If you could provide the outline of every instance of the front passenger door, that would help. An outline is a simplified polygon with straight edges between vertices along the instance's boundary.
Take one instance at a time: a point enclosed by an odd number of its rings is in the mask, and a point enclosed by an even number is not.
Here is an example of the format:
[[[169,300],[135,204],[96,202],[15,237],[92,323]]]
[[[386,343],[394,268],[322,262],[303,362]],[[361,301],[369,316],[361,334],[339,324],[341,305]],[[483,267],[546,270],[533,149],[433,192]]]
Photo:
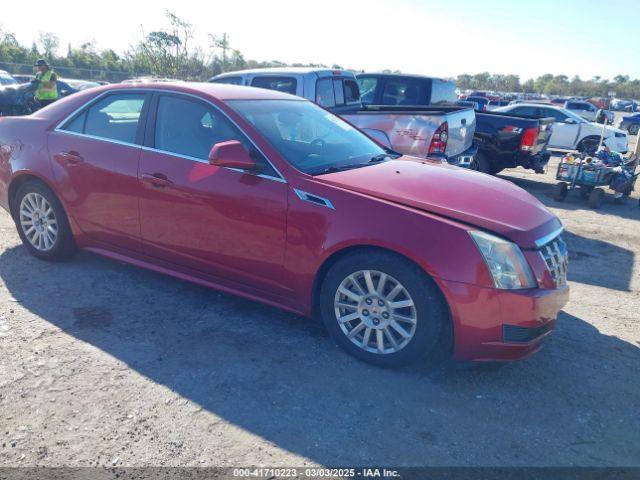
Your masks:
[[[287,185],[266,159],[226,116],[210,104],[189,96],[160,93],[154,101],[147,128],[152,130],[141,156],[139,175],[142,191],[140,202],[141,233],[146,253],[162,260],[216,277],[224,283],[242,284],[273,293],[282,293],[281,281],[284,257],[287,202]],[[213,144],[230,140],[239,140],[258,163],[258,170],[252,173],[209,165],[208,156]]]
[[[552,134],[549,141],[549,146],[564,149],[571,149],[575,148],[580,130],[580,124],[576,123],[567,123],[568,116],[558,110],[545,108],[541,109],[544,117],[553,117],[555,122],[552,128]]]

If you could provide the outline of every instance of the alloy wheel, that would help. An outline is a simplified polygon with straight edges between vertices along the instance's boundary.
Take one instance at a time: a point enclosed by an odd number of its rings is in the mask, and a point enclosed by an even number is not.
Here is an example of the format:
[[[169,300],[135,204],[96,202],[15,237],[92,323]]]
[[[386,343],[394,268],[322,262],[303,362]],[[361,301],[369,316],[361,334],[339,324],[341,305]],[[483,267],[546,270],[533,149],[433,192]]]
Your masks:
[[[25,195],[21,201],[19,213],[21,227],[25,236],[31,245],[40,252],[48,252],[54,247],[58,234],[58,223],[53,208],[44,196],[38,193],[32,192]]]
[[[417,323],[417,314],[414,302],[408,291],[398,280],[383,272],[372,270],[360,270],[349,275],[341,282],[335,294],[334,307],[336,318],[343,333],[353,344],[370,353],[383,354],[395,353],[407,346],[415,335]]]

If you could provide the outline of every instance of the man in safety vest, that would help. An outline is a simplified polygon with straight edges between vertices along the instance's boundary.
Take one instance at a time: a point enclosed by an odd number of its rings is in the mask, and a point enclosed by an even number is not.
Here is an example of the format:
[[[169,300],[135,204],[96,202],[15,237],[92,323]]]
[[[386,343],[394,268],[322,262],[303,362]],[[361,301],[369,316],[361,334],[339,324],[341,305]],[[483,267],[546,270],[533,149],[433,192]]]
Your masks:
[[[34,66],[38,70],[35,76],[35,79],[37,83],[37,89],[35,93],[35,97],[43,107],[55,102],[58,98],[57,83],[57,74],[52,70],[44,59],[38,59]]]

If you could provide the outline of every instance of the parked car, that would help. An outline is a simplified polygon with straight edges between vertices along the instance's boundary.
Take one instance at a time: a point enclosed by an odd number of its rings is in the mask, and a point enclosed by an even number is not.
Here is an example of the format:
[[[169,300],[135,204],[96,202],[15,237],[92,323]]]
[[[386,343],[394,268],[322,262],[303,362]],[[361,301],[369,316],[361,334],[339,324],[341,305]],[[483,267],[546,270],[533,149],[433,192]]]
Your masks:
[[[439,155],[450,163],[458,165],[469,165],[475,152],[473,144],[473,132],[475,128],[475,116],[473,110],[447,103],[452,96],[455,102],[455,86],[450,82],[438,83],[437,88],[428,93],[443,104],[416,109],[411,104],[424,93],[414,90],[411,81],[387,80],[385,76],[375,80],[358,77],[361,82],[372,83],[370,87],[376,91],[372,94],[393,98],[393,105],[362,105],[359,87],[354,74],[348,71],[311,68],[278,68],[239,71],[215,76],[209,82],[252,86],[294,94],[308,99],[337,114],[379,142],[403,154],[425,158],[430,155]]]
[[[551,132],[550,127],[553,122],[550,118],[545,119],[523,118],[512,115],[481,111],[480,107],[476,107],[476,125],[474,136],[478,149],[469,167],[483,172],[495,174],[505,168],[519,166],[533,169],[538,172],[543,172],[550,156],[545,148]],[[408,84],[417,92],[422,93],[410,102],[419,109],[423,107],[415,102],[435,102],[463,104],[466,106],[482,104],[486,105],[489,101],[486,97],[470,96],[464,101],[456,100],[454,82],[447,82],[446,88],[441,85],[434,87],[434,79],[426,76],[395,74],[368,74],[357,76],[362,93],[369,87],[363,80],[369,82],[393,79],[395,85]],[[372,96],[372,101],[381,102],[385,105],[397,101],[397,97],[378,94]],[[428,92],[439,91],[437,97]],[[450,92],[445,94],[440,92]]]
[[[422,158],[400,158],[349,124],[309,101],[280,92],[228,85],[151,83],[136,85],[116,85],[87,90],[61,100],[29,117],[0,118],[0,205],[11,213],[27,251],[43,260],[68,258],[76,247],[309,316],[317,313],[338,343],[353,356],[378,365],[393,366],[408,363],[449,348],[458,359],[509,360],[524,357],[539,349],[554,327],[556,315],[569,298],[566,280],[567,254],[560,221],[535,198],[510,182]]]
[[[34,98],[35,84],[31,83],[25,84],[15,84],[0,86],[0,117],[22,115],[27,115],[35,111],[39,107]]]
[[[100,86],[100,84],[96,82],[84,80],[77,79],[59,78],[58,82],[59,81],[63,82],[76,91],[81,91],[90,88],[94,88]]]
[[[24,74],[13,74],[13,77],[18,83],[23,84],[28,83],[34,80],[35,76],[34,75]]]
[[[589,102],[583,101],[567,101],[564,105],[565,109],[580,116],[589,122],[593,122],[598,108]]]
[[[488,107],[490,101],[485,97],[477,96],[468,96],[466,100],[466,101],[470,101],[474,102],[478,105],[477,112],[483,112],[487,111]]]
[[[530,103],[526,104],[509,105],[495,110],[500,112],[513,113],[537,118],[546,117],[553,117],[555,121],[549,143],[550,148],[565,150],[576,150],[588,152],[593,152],[599,144],[603,125],[587,121],[583,118],[563,108],[547,105]],[[628,142],[627,133],[611,126],[605,126],[605,142],[611,149],[620,153],[626,153],[628,149]]]
[[[0,70],[0,86],[13,85],[17,85],[19,82],[8,72],[4,70]]]
[[[637,135],[640,129],[640,113],[636,113],[622,118],[619,127],[621,130],[625,130],[631,135]]]

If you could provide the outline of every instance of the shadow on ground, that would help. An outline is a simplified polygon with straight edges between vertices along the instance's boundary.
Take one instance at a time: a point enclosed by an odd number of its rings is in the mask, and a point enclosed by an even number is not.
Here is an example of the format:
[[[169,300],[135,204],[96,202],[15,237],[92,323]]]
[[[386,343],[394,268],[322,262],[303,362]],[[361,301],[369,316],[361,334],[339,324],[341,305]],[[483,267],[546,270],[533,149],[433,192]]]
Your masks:
[[[27,309],[80,341],[96,346],[154,382],[164,385],[219,417],[286,450],[324,464],[389,465],[627,465],[640,464],[640,420],[638,413],[640,347],[603,334],[582,319],[562,313],[557,331],[544,350],[527,360],[492,371],[452,364],[439,367],[420,366],[393,372],[367,366],[342,353],[315,323],[275,309],[83,253],[67,264],[47,264],[30,257],[22,247],[13,247],[0,255],[0,275],[11,295]]]

